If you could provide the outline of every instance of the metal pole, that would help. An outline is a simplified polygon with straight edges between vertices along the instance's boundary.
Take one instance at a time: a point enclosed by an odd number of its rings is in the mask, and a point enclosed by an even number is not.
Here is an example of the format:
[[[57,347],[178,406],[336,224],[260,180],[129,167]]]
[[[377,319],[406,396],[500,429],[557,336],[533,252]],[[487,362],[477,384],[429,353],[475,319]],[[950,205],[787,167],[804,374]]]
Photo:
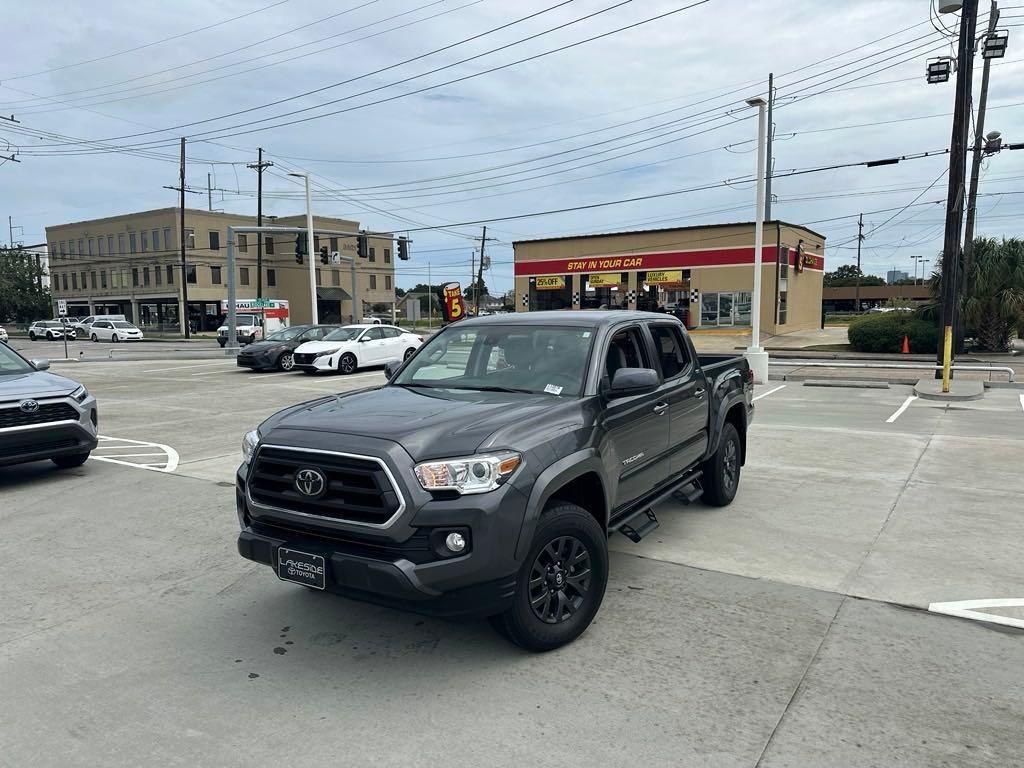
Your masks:
[[[433,293],[431,275],[431,265],[429,260],[427,265],[428,277],[428,329],[432,329]]]
[[[179,175],[180,209],[179,235],[180,245],[181,273],[182,308],[182,320],[184,335],[186,339],[190,338],[190,325],[188,307],[188,290],[185,231],[185,136],[180,139],[180,162]]]
[[[752,331],[751,344],[745,352],[752,370],[756,383],[766,383],[768,378],[768,355],[760,345],[760,325],[761,303],[763,234],[765,191],[766,109],[767,104],[764,99],[759,98],[747,102],[758,107],[758,133],[756,167],[757,190],[755,214],[755,233],[753,290],[751,311],[752,321]]]
[[[307,241],[306,248],[309,265],[309,276],[311,307],[311,321],[314,325],[319,323],[318,316],[316,281],[316,271],[313,252],[314,234],[313,220],[311,208],[311,196],[309,175],[305,173],[306,219]]]
[[[768,85],[767,140],[766,160],[767,166],[765,198],[765,212],[764,216],[766,220],[771,220],[772,197],[772,178],[774,165],[773,150],[774,127],[773,118],[774,96],[773,73],[769,73]]]
[[[8,215],[9,225],[9,247],[12,251],[14,247],[13,234],[13,229],[12,216]]]
[[[950,159],[942,269],[942,296],[941,325],[943,329],[943,340],[936,362],[942,365],[942,391],[948,394],[950,387],[950,367],[952,363],[952,331],[956,321],[957,276],[960,257],[965,192],[964,182],[967,147],[967,115],[971,99],[974,45],[978,0],[965,0],[962,6],[957,62],[956,97],[951,134]]]
[[[358,290],[356,264],[356,257],[352,257],[350,260],[352,295],[352,300],[351,321],[353,324],[359,322],[361,319],[361,312],[357,321],[357,316],[356,309],[358,297]]]
[[[966,219],[963,250],[964,254],[962,271],[958,295],[966,296],[970,292],[971,269],[976,212],[976,200],[979,182],[985,123],[991,59],[984,57],[983,70],[976,122],[969,191],[967,199]],[[999,17],[999,12],[996,0],[992,0],[989,18],[988,35],[995,31]],[[963,351],[963,324],[961,318],[956,331],[956,350],[958,354]]]
[[[861,276],[861,246],[864,238],[863,233],[863,214],[860,214],[858,224],[857,266],[857,271],[855,279],[855,312],[861,312],[860,294]]]
[[[482,281],[482,276],[485,251],[485,244],[487,239],[486,232],[487,229],[485,224],[482,232],[480,252],[480,257],[476,279],[476,284],[474,288],[475,310],[475,315],[479,317],[480,292],[480,288]]]
[[[212,195],[211,178],[211,174],[209,173],[207,174],[208,188],[208,211],[212,212]]]
[[[250,163],[247,167],[257,171],[257,226],[262,227],[262,174],[265,168],[273,166],[273,162],[264,162],[262,159],[263,147],[258,147],[258,162],[254,165]],[[258,237],[257,242],[257,298],[263,298],[263,233],[257,233]]]
[[[234,247],[235,235],[234,228],[229,226],[227,232],[227,258],[226,262],[227,276],[227,327],[228,337],[226,345],[226,354],[236,354],[239,347],[237,336],[237,312],[236,305],[237,299],[235,273],[235,256]]]

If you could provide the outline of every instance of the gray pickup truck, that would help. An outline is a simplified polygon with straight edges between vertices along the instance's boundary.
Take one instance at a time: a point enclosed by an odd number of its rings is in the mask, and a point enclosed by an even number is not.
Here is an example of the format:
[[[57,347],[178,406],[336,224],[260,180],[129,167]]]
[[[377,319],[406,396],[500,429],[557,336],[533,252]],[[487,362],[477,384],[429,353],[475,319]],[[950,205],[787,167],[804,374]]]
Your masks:
[[[284,580],[368,601],[438,615],[474,614],[488,617],[498,632],[531,650],[550,650],[572,641],[588,627],[602,603],[608,575],[607,537],[616,531],[637,542],[659,526],[654,507],[666,498],[724,506],[734,499],[745,457],[747,429],[752,417],[753,377],[744,358],[697,356],[683,324],[671,316],[642,312],[527,312],[470,319],[449,326],[426,342],[408,361],[387,365],[387,384],[295,405],[270,417],[243,439],[243,463],[236,474],[240,555],[269,566]]]

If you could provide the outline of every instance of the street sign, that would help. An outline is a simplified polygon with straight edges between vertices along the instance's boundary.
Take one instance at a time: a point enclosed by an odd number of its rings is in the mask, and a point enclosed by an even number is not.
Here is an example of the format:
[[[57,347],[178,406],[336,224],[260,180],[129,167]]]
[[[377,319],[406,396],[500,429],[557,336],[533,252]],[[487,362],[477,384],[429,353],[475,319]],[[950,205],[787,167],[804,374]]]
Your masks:
[[[273,300],[264,298],[258,298],[253,300],[251,305],[255,308],[268,308],[272,307],[274,303]]]
[[[67,301],[63,299],[57,299],[58,315],[61,317],[66,317],[68,314],[67,305]]]

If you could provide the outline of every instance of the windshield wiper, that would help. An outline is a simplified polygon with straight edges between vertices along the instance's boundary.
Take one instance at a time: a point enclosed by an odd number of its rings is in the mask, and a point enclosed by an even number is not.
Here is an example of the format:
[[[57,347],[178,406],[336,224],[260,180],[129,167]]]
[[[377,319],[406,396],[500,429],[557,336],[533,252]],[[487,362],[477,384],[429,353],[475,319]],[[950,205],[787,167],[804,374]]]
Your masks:
[[[484,386],[449,386],[444,388],[453,389],[492,392],[516,393],[539,394],[532,390],[521,388],[517,388],[489,385]]]
[[[410,383],[394,383],[393,386],[396,386],[410,388],[443,388],[435,385],[415,382]]]

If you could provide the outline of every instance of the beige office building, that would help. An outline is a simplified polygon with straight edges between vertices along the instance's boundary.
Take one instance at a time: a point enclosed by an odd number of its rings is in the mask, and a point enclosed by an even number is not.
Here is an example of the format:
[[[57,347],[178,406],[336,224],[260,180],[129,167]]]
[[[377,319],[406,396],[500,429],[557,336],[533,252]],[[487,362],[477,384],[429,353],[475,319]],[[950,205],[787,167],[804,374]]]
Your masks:
[[[739,223],[562,237],[514,242],[516,311],[613,308],[672,311],[684,318],[689,328],[725,328],[751,326],[755,242],[754,223]],[[776,220],[764,223],[762,257],[761,326],[765,332],[775,334],[820,327],[821,320],[824,259],[824,236],[805,227]]]
[[[123,314],[145,329],[167,332],[183,331],[183,288],[187,288],[189,321],[193,330],[210,331],[220,325],[221,302],[227,299],[226,248],[228,226],[255,226],[256,217],[186,209],[184,221],[186,264],[183,275],[180,248],[181,221],[179,208],[168,208],[46,227],[49,256],[49,272],[53,298],[68,301],[68,315]],[[295,234],[264,235],[262,270],[258,270],[257,235],[237,234],[235,246],[237,299],[255,299],[261,286],[263,298],[288,300],[291,324],[311,321],[309,255],[297,264]],[[356,238],[325,235],[314,241],[313,262],[316,272],[318,314],[321,322],[348,322],[353,314],[351,267],[348,262],[321,264],[320,246],[344,256],[356,257]],[[393,241],[387,237],[370,238],[369,258],[356,258],[357,300],[361,302],[360,315],[366,315],[374,304],[390,305],[395,299]],[[353,232],[359,230],[359,222],[314,216],[314,229]],[[306,227],[305,215],[263,218],[266,226]]]

